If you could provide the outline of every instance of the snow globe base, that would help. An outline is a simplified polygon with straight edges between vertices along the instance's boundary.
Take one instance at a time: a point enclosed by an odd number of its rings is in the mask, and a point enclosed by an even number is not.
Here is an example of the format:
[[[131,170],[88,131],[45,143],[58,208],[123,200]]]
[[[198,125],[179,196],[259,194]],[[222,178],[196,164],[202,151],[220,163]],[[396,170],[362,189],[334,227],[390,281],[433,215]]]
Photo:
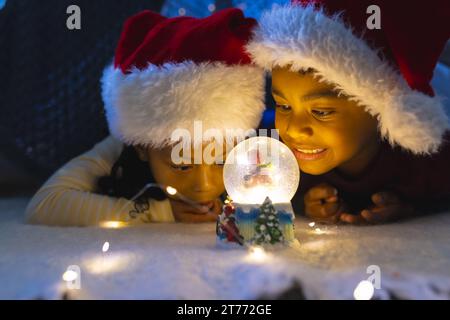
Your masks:
[[[290,244],[295,241],[294,232],[294,214],[290,203],[279,203],[273,204],[268,196],[262,204],[243,204],[230,202],[224,205],[222,213],[219,216],[217,222],[217,242],[221,247],[227,244],[231,246],[242,245],[281,246]]]

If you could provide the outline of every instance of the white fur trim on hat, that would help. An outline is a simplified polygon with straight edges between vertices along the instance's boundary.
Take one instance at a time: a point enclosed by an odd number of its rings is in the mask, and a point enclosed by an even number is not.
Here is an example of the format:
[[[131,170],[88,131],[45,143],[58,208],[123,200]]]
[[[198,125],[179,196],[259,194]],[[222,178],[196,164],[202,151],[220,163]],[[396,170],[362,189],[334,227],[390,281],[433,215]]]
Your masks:
[[[123,74],[120,69],[116,69],[112,66],[106,67],[102,79],[102,95],[105,107],[107,120],[111,134],[125,143],[134,145],[138,144],[156,147],[162,147],[170,142],[172,132],[177,129],[185,129],[192,133],[195,121],[202,121],[203,130],[214,129],[241,129],[245,130],[257,128],[264,109],[264,71],[259,67],[248,65],[235,65],[231,66],[221,63],[202,63],[198,64],[189,61],[181,63],[156,66],[151,64],[144,70],[134,69],[128,74]]]
[[[292,71],[311,68],[317,71],[317,75],[323,80],[333,84],[344,93],[349,96],[372,115],[378,119],[381,135],[393,145],[399,145],[417,154],[426,154],[438,151],[444,133],[450,126],[440,97],[431,97],[418,91],[412,90],[402,76],[387,62],[380,58],[375,50],[371,49],[363,39],[357,36],[347,27],[339,16],[329,17],[320,10],[316,10],[311,6],[304,7],[296,5],[276,8],[263,14],[251,42],[246,47],[255,63],[267,69],[279,66],[291,66]]]

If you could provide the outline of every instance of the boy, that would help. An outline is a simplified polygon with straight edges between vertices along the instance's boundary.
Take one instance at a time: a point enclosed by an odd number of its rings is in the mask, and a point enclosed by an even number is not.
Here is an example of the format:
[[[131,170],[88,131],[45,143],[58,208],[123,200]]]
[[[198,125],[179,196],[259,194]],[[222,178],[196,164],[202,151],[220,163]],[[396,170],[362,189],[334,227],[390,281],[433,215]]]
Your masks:
[[[400,3],[389,1],[303,1],[286,7],[277,8],[263,15],[253,40],[247,47],[255,62],[272,71],[272,92],[277,105],[275,125],[282,139],[293,151],[303,172],[301,190],[294,204],[304,201],[305,213],[316,220],[353,223],[380,223],[409,216],[432,206],[446,202],[450,197],[450,146],[447,142],[449,122],[440,99],[434,96],[430,82],[436,62],[450,34],[450,27],[443,21],[448,21],[450,13],[449,5],[443,1],[437,1],[432,8],[419,3],[409,3],[407,12]],[[366,9],[375,3],[381,10],[381,29],[368,30],[366,23]]]

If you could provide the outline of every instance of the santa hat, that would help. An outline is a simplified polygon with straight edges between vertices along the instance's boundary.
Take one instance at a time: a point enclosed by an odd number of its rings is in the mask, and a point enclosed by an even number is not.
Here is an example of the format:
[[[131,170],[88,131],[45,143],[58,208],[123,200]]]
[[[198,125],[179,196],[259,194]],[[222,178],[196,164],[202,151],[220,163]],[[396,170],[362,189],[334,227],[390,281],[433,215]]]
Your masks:
[[[151,11],[144,11],[130,18],[125,22],[115,55],[114,64],[105,69],[102,79],[102,94],[109,128],[112,135],[127,144],[149,145],[155,147],[161,147],[169,143],[172,132],[176,129],[185,129],[192,133],[195,121],[202,121],[203,132],[209,129],[241,129],[246,130],[258,127],[264,107],[264,70],[252,64],[245,47],[257,22],[253,19],[244,17],[242,11],[235,9],[226,9],[218,12],[206,18],[181,17],[167,18]]]
[[[450,5],[448,0],[440,0],[430,3],[419,1],[410,1],[406,3],[400,1],[384,0],[339,1],[331,0],[303,1],[286,6],[275,8],[263,14],[253,40],[248,44],[247,49],[256,63],[268,69],[275,67],[291,66],[292,71],[312,68],[321,79],[335,85],[337,89],[355,101],[378,120],[381,135],[393,145],[398,145],[417,154],[426,154],[438,151],[444,133],[450,126],[440,98],[434,96],[430,83],[436,63],[450,34]],[[377,5],[381,10],[381,29],[368,29],[366,23],[370,15],[367,10],[370,5]]]

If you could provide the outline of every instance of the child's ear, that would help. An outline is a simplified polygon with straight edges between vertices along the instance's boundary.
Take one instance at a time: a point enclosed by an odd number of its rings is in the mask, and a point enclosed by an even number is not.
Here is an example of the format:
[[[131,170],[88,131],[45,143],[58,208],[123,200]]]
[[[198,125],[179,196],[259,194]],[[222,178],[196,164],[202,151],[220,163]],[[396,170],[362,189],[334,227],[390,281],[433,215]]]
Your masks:
[[[141,161],[147,162],[148,160],[148,156],[147,149],[141,146],[136,146],[134,147],[138,156]]]

